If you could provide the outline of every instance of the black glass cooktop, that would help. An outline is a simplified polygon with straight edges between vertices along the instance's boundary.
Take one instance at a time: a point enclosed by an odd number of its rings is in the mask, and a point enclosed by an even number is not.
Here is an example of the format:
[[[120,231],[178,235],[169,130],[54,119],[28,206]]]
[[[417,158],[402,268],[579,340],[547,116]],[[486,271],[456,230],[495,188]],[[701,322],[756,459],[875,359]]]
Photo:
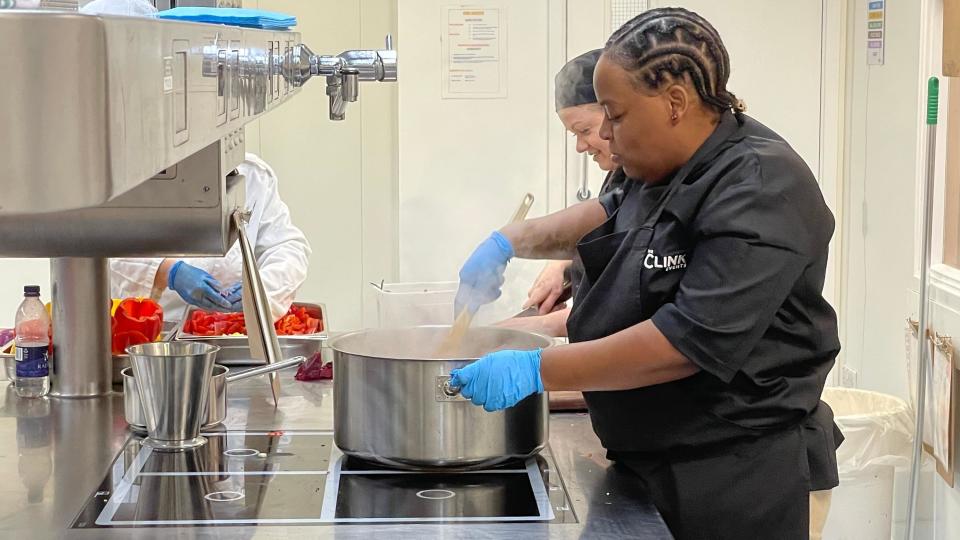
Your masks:
[[[209,443],[191,452],[163,453],[141,447],[139,438],[131,438],[117,457],[99,489],[92,495],[74,522],[73,528],[239,525],[292,525],[486,522],[576,522],[550,453],[484,470],[464,472],[438,472],[397,471],[343,456],[334,445],[332,433],[319,431],[224,432],[206,433]]]

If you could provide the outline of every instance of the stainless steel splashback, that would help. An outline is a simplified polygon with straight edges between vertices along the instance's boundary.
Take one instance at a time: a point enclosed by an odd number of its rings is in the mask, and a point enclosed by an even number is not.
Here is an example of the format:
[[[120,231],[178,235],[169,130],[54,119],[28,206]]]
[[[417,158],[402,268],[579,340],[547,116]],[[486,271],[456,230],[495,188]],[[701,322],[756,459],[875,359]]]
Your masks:
[[[300,33],[267,31],[161,20],[13,10],[0,13],[0,119],[0,161],[5,169],[0,178],[0,215],[45,213],[99,206],[129,191],[165,169],[214,144],[228,157],[238,148],[240,158],[221,165],[228,172],[242,159],[242,126],[293,96],[300,89],[288,82],[293,47],[300,43]],[[194,248],[181,236],[179,251],[206,251],[206,241]],[[59,249],[32,252],[36,256],[52,256]],[[14,248],[0,255],[27,254]]]

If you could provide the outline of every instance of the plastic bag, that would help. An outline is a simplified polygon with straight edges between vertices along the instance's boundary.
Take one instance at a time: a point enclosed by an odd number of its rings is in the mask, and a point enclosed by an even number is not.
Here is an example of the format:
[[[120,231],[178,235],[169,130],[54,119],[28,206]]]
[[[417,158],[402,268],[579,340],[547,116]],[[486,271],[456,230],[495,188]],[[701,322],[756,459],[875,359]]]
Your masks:
[[[91,15],[114,15],[138,17],[156,17],[157,10],[149,0],[95,0],[78,9],[80,13]]]
[[[3,347],[13,341],[15,337],[15,330],[11,328],[0,328],[0,354],[4,353]]]
[[[884,465],[899,467],[909,467],[915,421],[906,402],[896,397],[876,392],[847,388],[825,388],[822,399],[833,409],[836,423],[840,427],[845,439],[837,450],[838,469],[842,477],[855,475],[873,466]]]
[[[332,362],[324,364],[321,353],[316,353],[299,367],[295,376],[295,380],[302,381],[328,380],[333,378],[333,366]]]

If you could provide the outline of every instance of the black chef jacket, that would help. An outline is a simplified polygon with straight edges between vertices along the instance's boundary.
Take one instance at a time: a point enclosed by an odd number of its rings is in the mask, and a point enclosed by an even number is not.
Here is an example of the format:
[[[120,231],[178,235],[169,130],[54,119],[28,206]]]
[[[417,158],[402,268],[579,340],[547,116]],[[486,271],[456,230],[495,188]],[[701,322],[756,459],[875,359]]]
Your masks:
[[[596,433],[613,457],[668,452],[697,452],[796,428],[805,435],[812,490],[836,486],[835,450],[842,439],[832,420],[832,411],[818,399],[839,349],[836,315],[822,295],[830,239],[835,224],[812,173],[795,151],[776,133],[744,114],[724,113],[714,132],[684,167],[658,186],[627,180],[622,190],[612,190],[599,198],[608,215],[607,221],[582,239],[577,248],[585,270],[567,326],[572,343],[605,337],[649,319],[682,354],[702,370],[695,375],[676,381],[632,390],[584,393]]]

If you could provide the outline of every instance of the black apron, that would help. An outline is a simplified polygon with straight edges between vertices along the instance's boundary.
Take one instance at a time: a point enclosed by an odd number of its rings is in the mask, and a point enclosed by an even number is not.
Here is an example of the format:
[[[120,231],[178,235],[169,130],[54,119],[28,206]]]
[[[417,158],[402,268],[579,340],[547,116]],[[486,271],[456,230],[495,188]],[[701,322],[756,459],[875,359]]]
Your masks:
[[[625,184],[628,180],[622,168],[617,168],[607,174],[601,187],[599,195],[603,195],[615,190],[622,190]],[[582,264],[579,254],[574,254],[571,265],[567,269],[564,275],[565,279],[569,279],[571,284],[572,296],[575,297],[584,273]]]
[[[808,418],[789,426],[768,430],[747,428],[719,418],[705,409],[700,397],[706,388],[715,388],[718,381],[704,371],[686,379],[633,390],[584,393],[594,427],[612,459],[617,460],[638,474],[676,538],[806,538],[809,516],[808,491],[836,485],[836,463],[819,450],[808,456],[809,446],[829,446],[835,433],[823,434],[823,426],[832,426],[832,413],[824,404]],[[602,338],[647,320],[676,293],[691,246],[684,245],[684,232],[678,229],[665,236],[656,233],[666,210],[691,173],[724,150],[737,122],[722,123],[688,163],[667,182],[658,187],[627,185],[624,190],[644,189],[643,193],[625,198],[602,225],[582,238],[577,249],[585,271],[567,324],[571,343]],[[828,478],[811,479],[811,463],[824,471]]]

